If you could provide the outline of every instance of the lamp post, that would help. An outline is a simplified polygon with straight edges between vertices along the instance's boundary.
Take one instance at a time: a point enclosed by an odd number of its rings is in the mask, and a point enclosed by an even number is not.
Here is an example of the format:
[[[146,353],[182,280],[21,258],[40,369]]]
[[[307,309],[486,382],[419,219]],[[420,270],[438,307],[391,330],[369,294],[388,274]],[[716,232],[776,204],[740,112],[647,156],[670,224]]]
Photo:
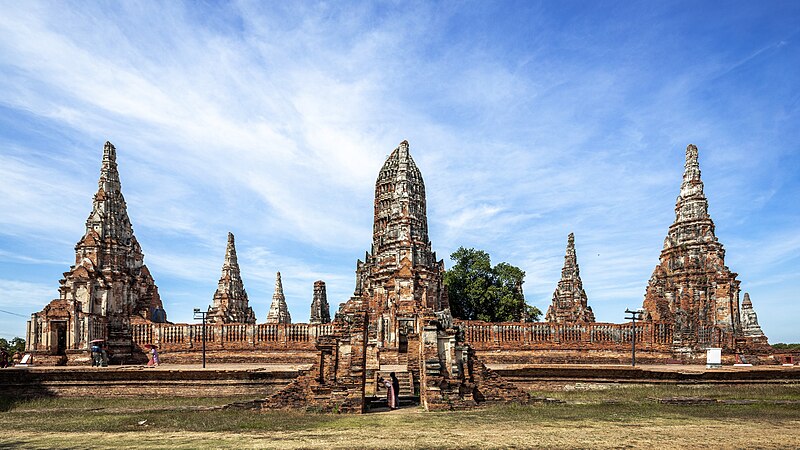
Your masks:
[[[636,337],[636,320],[642,320],[643,309],[639,309],[634,311],[626,308],[625,313],[630,315],[629,317],[625,317],[625,320],[632,320],[632,366],[635,367],[636,363],[635,353]]]
[[[205,368],[206,366],[206,317],[208,312],[195,308],[194,311],[194,320],[202,320],[202,367]]]

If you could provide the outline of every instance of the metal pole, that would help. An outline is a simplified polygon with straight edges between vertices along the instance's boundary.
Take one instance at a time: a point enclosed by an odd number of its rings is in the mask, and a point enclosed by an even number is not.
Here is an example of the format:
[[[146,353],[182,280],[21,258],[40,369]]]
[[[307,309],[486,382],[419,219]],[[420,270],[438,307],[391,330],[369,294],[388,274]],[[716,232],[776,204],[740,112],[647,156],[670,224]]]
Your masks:
[[[202,367],[206,369],[206,314],[202,312]]]
[[[624,313],[630,314],[630,317],[625,317],[626,320],[632,320],[632,337],[631,341],[632,359],[632,366],[635,367],[636,363],[635,353],[636,337],[636,321],[637,319],[641,320],[642,310],[631,311],[630,309],[626,309]]]
[[[637,315],[633,314],[632,323],[632,366],[635,367],[636,363],[635,345],[636,343],[636,316]]]

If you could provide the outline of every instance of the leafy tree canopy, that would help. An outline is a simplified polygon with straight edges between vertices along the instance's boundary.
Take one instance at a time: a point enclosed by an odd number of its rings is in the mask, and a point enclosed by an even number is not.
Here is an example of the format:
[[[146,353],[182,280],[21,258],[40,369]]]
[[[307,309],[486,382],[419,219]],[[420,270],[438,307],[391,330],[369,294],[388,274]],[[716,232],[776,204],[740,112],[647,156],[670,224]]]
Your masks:
[[[10,342],[3,338],[0,338],[0,348],[5,349],[7,353],[12,355],[16,352],[24,352],[25,348],[25,340],[19,337],[14,337]]]
[[[489,253],[481,250],[461,247],[450,256],[456,264],[444,274],[447,287],[451,311],[454,317],[469,320],[482,320],[491,322],[527,320],[532,321],[540,320],[541,312],[538,308],[526,304],[522,290],[525,274],[521,269],[505,262],[492,266]]]
[[[772,344],[773,349],[784,350],[800,350],[800,343],[775,343],[777,344]]]

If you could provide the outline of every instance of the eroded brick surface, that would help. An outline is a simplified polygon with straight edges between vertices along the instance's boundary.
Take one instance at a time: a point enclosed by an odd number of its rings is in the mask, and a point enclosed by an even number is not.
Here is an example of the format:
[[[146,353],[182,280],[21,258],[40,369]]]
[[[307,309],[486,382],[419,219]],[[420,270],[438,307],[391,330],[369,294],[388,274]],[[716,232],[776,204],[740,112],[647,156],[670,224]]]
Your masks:
[[[568,323],[582,323],[595,321],[594,313],[588,304],[588,300],[582,284],[574,243],[574,233],[569,233],[568,241],[561,278],[553,295],[552,302],[547,311],[546,318],[547,322]]]
[[[758,344],[744,335],[740,318],[740,282],[737,277],[724,263],[725,252],[715,233],[715,226],[708,212],[708,202],[704,194],[696,146],[690,144],[686,149],[686,159],[682,183],[675,207],[676,221],[670,226],[658,264],[649,280],[644,301],[645,320],[673,324],[673,347],[677,350],[689,350],[712,346],[732,349],[738,347],[751,347]]]
[[[144,261],[142,250],[134,235],[121,188],[116,160],[116,148],[109,142],[105,142],[98,190],[93,199],[93,207],[86,222],[85,233],[75,246],[75,263],[60,282],[59,297],[34,316],[28,326],[27,341],[28,351],[65,355],[67,350],[85,348],[92,339],[106,339],[115,355],[131,354],[131,324],[137,322],[164,322],[166,318],[157,287]]]
[[[253,310],[249,305],[249,301],[242,279],[236,253],[234,235],[229,232],[224,261],[222,268],[222,273],[218,283],[218,287],[213,296],[213,304],[209,307],[207,319],[209,323],[242,323],[255,324],[256,318]]]

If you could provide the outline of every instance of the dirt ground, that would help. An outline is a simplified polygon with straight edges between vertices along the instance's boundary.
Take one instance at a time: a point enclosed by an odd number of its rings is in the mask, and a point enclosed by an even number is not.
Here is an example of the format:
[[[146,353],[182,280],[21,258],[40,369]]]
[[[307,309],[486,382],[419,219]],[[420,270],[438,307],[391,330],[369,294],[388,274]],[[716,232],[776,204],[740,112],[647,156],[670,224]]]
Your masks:
[[[397,449],[410,448],[700,448],[798,448],[800,444],[800,409],[796,405],[780,406],[780,415],[768,410],[753,409],[751,414],[744,410],[715,417],[714,410],[703,407],[676,407],[653,410],[643,404],[641,417],[628,408],[610,404],[605,410],[602,405],[585,406],[569,405],[491,409],[465,412],[426,412],[417,407],[358,416],[307,414],[289,418],[291,425],[276,425],[270,416],[242,411],[236,414],[252,415],[252,421],[243,421],[239,415],[233,431],[174,430],[178,423],[169,424],[169,418],[149,409],[122,416],[119,410],[107,410],[93,418],[100,425],[107,418],[109,428],[136,430],[118,432],[25,430],[10,426],[0,437],[0,448],[50,449],[131,448],[167,449],[222,448],[332,448],[336,449],[379,448]],[[224,417],[216,422],[211,412],[192,411],[190,420],[208,423],[207,428],[225,427]],[[44,410],[34,411],[21,409],[16,413],[25,416],[31,413],[42,414]],[[10,413],[1,413],[0,419],[11,419]],[[742,414],[753,416],[742,421]],[[572,414],[575,407],[582,410]]]
[[[36,449],[65,448],[138,448],[169,449],[212,448],[339,448],[343,449],[362,448],[657,448],[663,449],[682,448],[797,448],[800,444],[800,421],[743,424],[737,421],[704,421],[693,424],[673,424],[668,421],[616,424],[581,422],[574,423],[544,422],[533,428],[523,429],[512,423],[485,424],[476,426],[468,423],[454,429],[431,428],[399,421],[387,420],[383,427],[291,431],[234,433],[226,432],[153,432],[146,430],[139,432],[109,433],[96,432],[68,433],[6,431],[0,441],[1,446]]]

